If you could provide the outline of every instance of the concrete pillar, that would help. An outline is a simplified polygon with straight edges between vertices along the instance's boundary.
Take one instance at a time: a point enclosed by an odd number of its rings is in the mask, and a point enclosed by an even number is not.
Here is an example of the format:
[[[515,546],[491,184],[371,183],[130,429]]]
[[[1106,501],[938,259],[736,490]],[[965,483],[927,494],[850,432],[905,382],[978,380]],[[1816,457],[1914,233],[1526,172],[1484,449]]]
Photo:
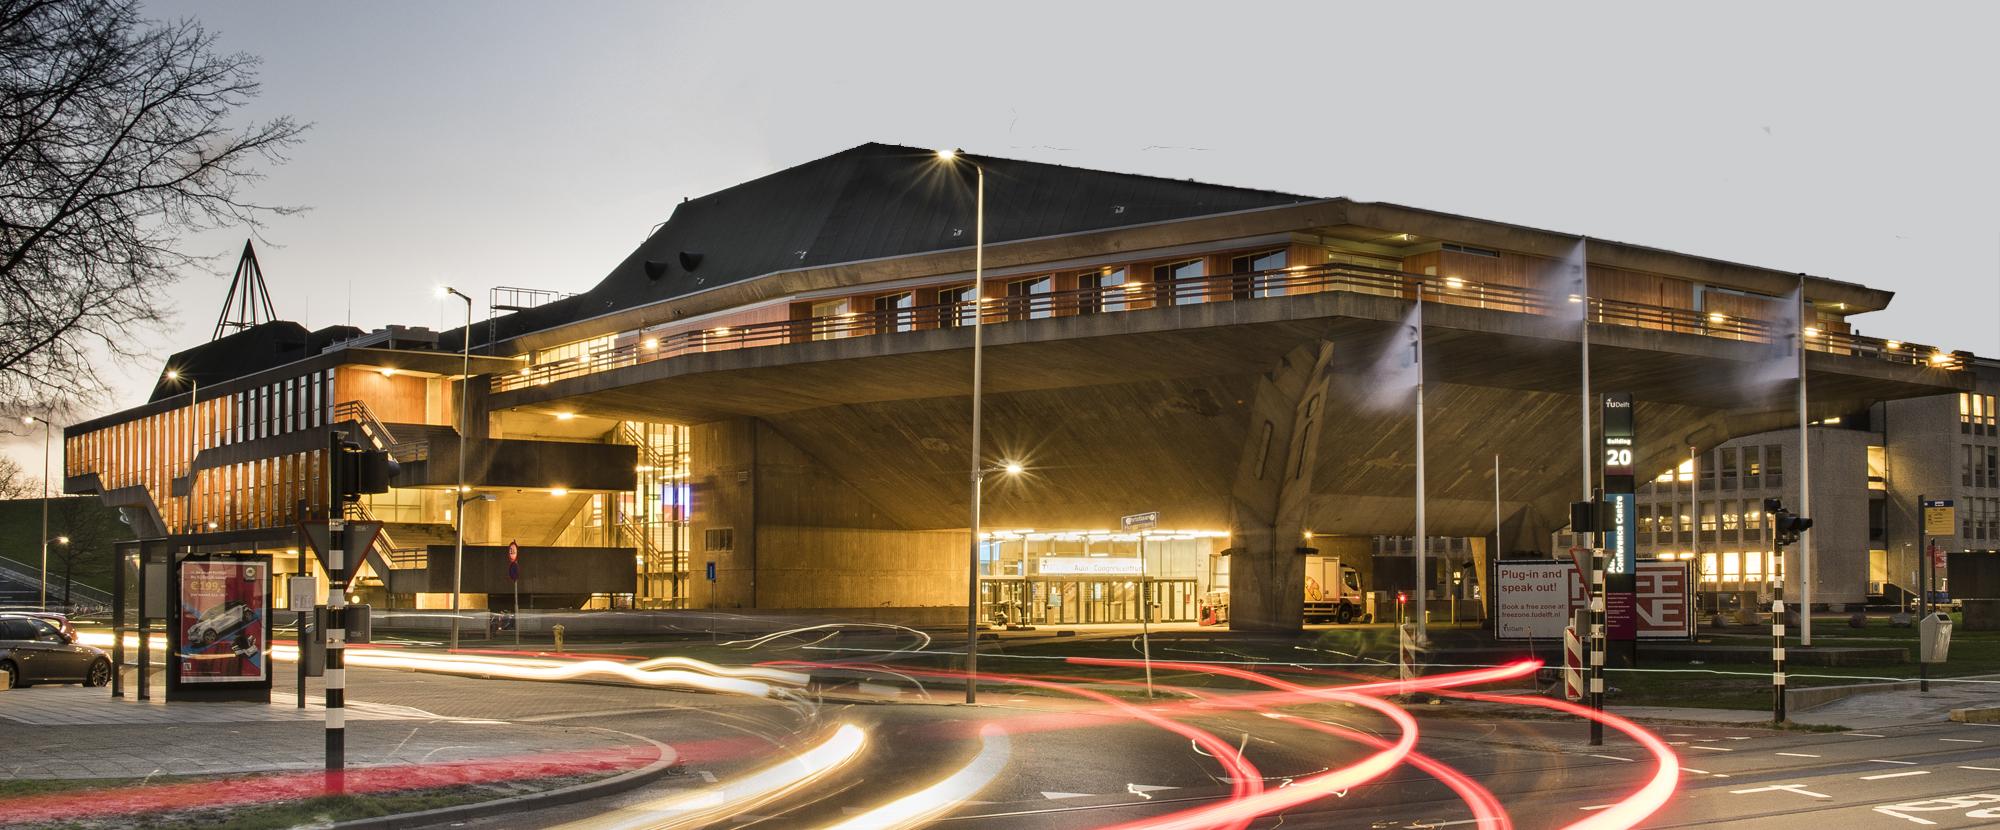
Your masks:
[[[1303,561],[1300,549],[1310,547],[1305,536],[1318,437],[1327,395],[1332,343],[1317,340],[1288,352],[1279,365],[1259,379],[1251,409],[1251,424],[1231,495],[1230,625],[1234,630],[1297,631],[1303,626]]]

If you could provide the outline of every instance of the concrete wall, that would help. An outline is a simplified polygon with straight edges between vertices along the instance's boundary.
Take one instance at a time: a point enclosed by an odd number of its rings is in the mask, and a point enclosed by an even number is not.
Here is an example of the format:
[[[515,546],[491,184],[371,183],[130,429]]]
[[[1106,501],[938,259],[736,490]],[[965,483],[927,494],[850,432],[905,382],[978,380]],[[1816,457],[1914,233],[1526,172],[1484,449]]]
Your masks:
[[[900,609],[964,606],[967,586],[968,538],[963,530],[906,530],[852,486],[767,423],[747,418],[702,425],[691,430],[692,535],[694,552],[690,555],[690,606],[696,608],[824,609]],[[727,548],[711,548],[712,532],[726,529],[732,539]],[[715,565],[716,580],[707,580],[707,565]]]

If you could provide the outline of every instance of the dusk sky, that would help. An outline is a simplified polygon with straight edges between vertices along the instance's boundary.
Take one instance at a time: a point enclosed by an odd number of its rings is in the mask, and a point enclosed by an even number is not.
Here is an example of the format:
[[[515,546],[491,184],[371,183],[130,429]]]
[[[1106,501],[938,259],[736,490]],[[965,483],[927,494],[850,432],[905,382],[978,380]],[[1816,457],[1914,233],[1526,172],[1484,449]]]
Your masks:
[[[260,254],[280,315],[309,325],[457,325],[462,307],[439,303],[432,288],[447,281],[484,302],[493,285],[580,291],[594,284],[682,200],[868,141],[963,148],[978,153],[1316,195],[1387,201],[1864,283],[1897,292],[1890,310],[1857,318],[1860,332],[2000,355],[2000,160],[2000,118],[1992,110],[2000,56],[1990,45],[2000,6],[1683,3],[1643,8],[1594,4],[1218,4],[326,3],[156,2],[153,15],[197,18],[222,35],[222,47],[262,55],[264,90],[251,115],[289,114],[314,125],[292,157],[252,191],[261,201],[312,208],[264,228]],[[159,357],[209,338],[244,231],[230,230],[189,240],[218,273],[190,273],[176,292],[178,326],[156,344]],[[98,412],[140,403],[161,365],[156,360],[113,370],[120,389]],[[40,469],[39,434],[11,448],[24,465]]]

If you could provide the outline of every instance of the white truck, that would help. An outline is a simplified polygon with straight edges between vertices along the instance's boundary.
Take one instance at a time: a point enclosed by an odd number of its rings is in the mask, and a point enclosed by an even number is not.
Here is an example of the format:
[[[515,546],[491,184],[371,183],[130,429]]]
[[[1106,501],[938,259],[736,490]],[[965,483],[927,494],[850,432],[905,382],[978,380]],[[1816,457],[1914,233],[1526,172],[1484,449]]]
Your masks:
[[[1304,618],[1307,623],[1328,622],[1347,624],[1355,621],[1372,622],[1371,616],[1364,610],[1367,605],[1357,569],[1342,564],[1338,557],[1305,556],[1304,581]],[[1229,589],[1223,588],[1207,592],[1203,598],[1203,625],[1225,623],[1229,621]],[[1211,585],[1216,576],[1211,573]]]
[[[1304,598],[1304,616],[1306,622],[1332,622],[1343,625],[1365,617],[1365,598],[1356,569],[1342,564],[1338,557],[1307,555],[1305,559]]]

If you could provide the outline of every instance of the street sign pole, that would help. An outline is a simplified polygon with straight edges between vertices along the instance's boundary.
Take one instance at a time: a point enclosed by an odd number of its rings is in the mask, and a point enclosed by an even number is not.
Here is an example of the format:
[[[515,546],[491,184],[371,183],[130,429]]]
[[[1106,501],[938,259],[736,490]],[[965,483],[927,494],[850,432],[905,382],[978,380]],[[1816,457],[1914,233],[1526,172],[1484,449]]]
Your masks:
[[[510,626],[514,631],[514,644],[519,647],[521,640],[519,621],[520,602],[519,597],[519,550],[518,541],[510,541],[508,554],[509,558],[509,573],[513,594],[513,604],[510,616]]]
[[[1147,531],[1157,526],[1160,514],[1156,511],[1121,517],[1121,525],[1127,532],[1138,530],[1140,566],[1139,595],[1140,614],[1142,629],[1141,643],[1148,699],[1154,698],[1153,675],[1150,660],[1150,635],[1151,595],[1150,572],[1146,558],[1147,554],[1146,547]]]

